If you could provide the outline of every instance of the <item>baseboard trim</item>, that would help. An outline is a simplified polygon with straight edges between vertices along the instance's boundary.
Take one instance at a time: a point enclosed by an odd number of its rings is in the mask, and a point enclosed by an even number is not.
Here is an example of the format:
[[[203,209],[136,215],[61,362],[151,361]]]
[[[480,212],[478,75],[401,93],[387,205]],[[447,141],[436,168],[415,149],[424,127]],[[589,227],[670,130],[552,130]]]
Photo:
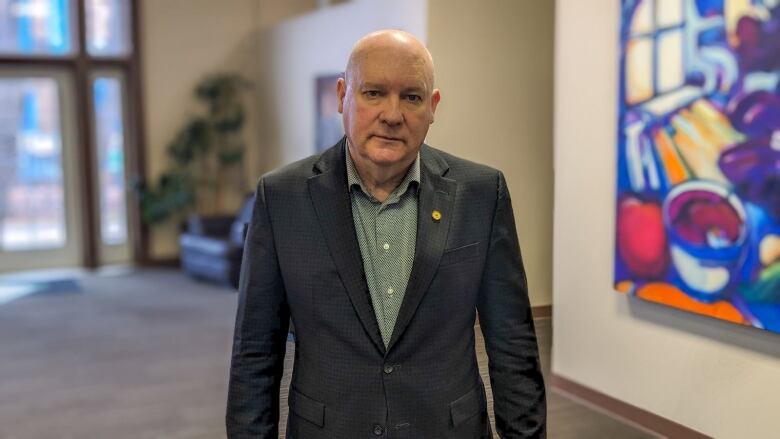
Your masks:
[[[553,374],[551,378],[552,387],[558,392],[582,401],[613,416],[663,437],[670,438],[711,439],[711,437],[703,434],[670,420],[602,393],[558,375]]]
[[[180,267],[180,259],[177,257],[164,257],[162,258],[151,258],[145,261],[141,266],[148,267],[156,267],[160,268],[171,267]]]
[[[552,316],[552,305],[544,305],[546,306],[541,306],[531,307],[531,311],[533,319],[548,318]],[[479,321],[479,315],[477,314],[475,322],[475,326],[479,326],[480,322]]]

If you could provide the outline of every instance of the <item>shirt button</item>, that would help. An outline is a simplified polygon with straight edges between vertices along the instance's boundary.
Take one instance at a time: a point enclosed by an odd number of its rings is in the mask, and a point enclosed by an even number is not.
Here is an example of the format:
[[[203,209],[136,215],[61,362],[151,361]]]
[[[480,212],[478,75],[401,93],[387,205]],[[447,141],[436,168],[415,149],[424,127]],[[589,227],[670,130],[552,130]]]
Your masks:
[[[387,290],[387,294],[389,295],[393,295],[394,291],[393,288],[388,288]]]
[[[391,365],[385,365],[383,370],[385,374],[389,374],[393,373],[394,369],[395,368]]]
[[[390,247],[389,243],[384,243],[383,248],[383,249],[387,251]]]
[[[382,436],[384,431],[382,426],[378,424],[375,424],[373,427],[373,434],[377,436]]]

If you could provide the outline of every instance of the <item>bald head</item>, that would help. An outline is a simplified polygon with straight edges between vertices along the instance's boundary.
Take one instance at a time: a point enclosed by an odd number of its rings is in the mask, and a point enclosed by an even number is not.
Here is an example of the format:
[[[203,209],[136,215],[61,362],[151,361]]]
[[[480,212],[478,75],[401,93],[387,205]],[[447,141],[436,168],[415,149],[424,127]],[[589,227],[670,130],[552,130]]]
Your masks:
[[[430,53],[424,45],[410,33],[399,30],[378,30],[363,37],[354,45],[345,70],[345,78],[348,84],[366,61],[372,57],[385,57],[407,65],[411,69],[418,70],[425,76],[429,91],[433,90],[434,78],[434,70],[433,59]]]

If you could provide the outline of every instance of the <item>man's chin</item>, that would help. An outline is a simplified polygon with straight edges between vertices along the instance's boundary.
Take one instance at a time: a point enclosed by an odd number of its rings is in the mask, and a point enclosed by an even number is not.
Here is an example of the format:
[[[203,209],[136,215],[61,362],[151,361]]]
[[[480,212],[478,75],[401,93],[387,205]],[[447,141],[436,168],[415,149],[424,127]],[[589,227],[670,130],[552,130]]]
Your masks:
[[[385,167],[392,167],[396,166],[400,164],[406,164],[409,160],[413,161],[413,157],[409,157],[409,155],[398,151],[397,152],[385,154],[381,153],[375,153],[370,155],[370,159],[376,166]]]
[[[393,166],[408,161],[412,152],[403,140],[390,139],[386,140],[378,136],[372,136],[358,149],[360,155],[377,166]],[[413,155],[416,156],[416,150]]]

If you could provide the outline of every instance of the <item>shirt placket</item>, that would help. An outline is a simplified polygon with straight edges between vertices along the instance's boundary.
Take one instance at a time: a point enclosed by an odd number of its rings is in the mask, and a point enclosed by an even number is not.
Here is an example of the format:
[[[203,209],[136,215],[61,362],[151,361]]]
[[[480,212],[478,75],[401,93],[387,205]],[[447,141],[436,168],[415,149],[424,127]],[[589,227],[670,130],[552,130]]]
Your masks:
[[[381,295],[381,299],[384,319],[385,333],[387,339],[390,335],[394,321],[394,309],[392,305],[394,297],[398,293],[397,288],[393,280],[391,259],[395,244],[391,238],[392,228],[392,207],[388,203],[379,207],[377,216],[375,233],[376,239],[375,250],[377,257],[378,264],[379,291]]]

